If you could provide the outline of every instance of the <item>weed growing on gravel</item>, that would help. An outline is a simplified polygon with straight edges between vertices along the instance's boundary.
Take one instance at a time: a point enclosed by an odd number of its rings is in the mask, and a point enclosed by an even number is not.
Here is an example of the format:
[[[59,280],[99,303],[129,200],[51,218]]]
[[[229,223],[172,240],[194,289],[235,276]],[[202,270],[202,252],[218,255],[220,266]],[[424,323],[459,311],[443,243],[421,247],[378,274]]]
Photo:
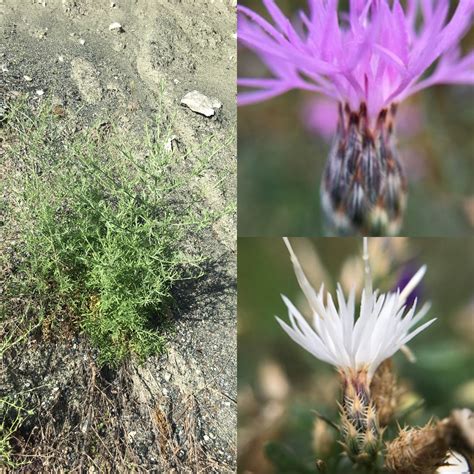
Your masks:
[[[13,459],[13,453],[11,445],[12,439],[16,430],[20,428],[26,417],[32,415],[32,411],[27,410],[22,404],[14,403],[10,400],[6,398],[0,398],[0,473],[2,468],[9,468],[11,469],[19,467],[20,464]],[[7,424],[7,419],[9,420]]]
[[[19,467],[20,464],[13,459],[12,441],[14,434],[21,426],[26,418],[34,413],[27,409],[21,400],[21,394],[16,394],[16,401],[2,394],[0,396],[0,473],[5,468],[13,469]],[[27,311],[21,316],[17,322],[16,329],[8,334],[4,334],[6,313],[2,304],[0,307],[0,360],[3,360],[4,354],[18,344],[32,332],[40,324],[41,318],[33,324],[29,324],[26,329],[20,329],[24,322],[23,320],[27,313]]]
[[[166,307],[173,284],[180,280],[199,277],[204,256],[197,254],[195,245],[201,231],[219,216],[204,207],[196,182],[222,147],[215,145],[211,138],[198,151],[184,155],[168,150],[172,131],[164,124],[165,116],[158,116],[155,124],[147,130],[142,142],[130,143],[130,132],[123,138],[120,131],[108,123],[77,131],[71,121],[54,115],[51,103],[44,102],[33,111],[24,100],[12,105],[8,118],[6,155],[13,168],[8,186],[14,217],[22,243],[23,254],[21,271],[37,299],[48,302],[50,314],[44,317],[57,327],[64,315],[82,328],[99,350],[99,362],[115,366],[131,353],[143,359],[161,349],[164,341],[159,328],[168,321]]]

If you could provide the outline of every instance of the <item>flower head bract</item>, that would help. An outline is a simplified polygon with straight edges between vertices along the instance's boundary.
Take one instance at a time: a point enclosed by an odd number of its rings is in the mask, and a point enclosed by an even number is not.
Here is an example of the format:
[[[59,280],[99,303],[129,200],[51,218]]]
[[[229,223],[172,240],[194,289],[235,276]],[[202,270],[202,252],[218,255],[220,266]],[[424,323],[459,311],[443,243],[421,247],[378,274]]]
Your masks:
[[[355,291],[351,291],[346,300],[340,284],[336,290],[338,308],[329,292],[325,302],[324,284],[317,293],[307,279],[288,239],[284,238],[285,243],[288,248],[298,282],[311,308],[313,326],[309,324],[299,311],[287,297],[282,296],[284,302],[287,307],[290,325],[278,318],[278,322],[293,340],[317,358],[336,367],[345,374],[364,372],[370,382],[378,366],[393,355],[414,337],[435,321],[435,318],[415,328],[427,313],[431,305],[426,302],[420,310],[416,312],[416,301],[408,308],[406,304],[407,298],[423,277],[426,270],[425,266],[419,269],[403,289],[384,294],[373,290],[367,248],[367,240],[364,238],[365,287],[362,293],[359,313],[356,317]]]

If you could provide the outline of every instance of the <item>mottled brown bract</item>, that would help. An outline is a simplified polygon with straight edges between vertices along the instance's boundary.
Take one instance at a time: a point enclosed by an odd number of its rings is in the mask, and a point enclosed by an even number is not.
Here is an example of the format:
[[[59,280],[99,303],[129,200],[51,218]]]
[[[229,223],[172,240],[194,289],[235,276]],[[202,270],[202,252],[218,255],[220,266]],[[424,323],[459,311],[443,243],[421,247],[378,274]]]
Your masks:
[[[397,386],[397,378],[393,371],[393,365],[391,359],[387,359],[379,366],[372,380],[370,387],[371,397],[376,407],[379,422],[380,426],[387,426],[392,420],[399,403],[400,390]]]
[[[393,133],[393,123],[396,107],[382,110],[374,125],[369,122],[366,105],[362,103],[358,112],[351,111],[347,103],[344,109],[339,106],[339,120],[337,133],[327,162],[321,185],[322,205],[332,231],[340,235],[359,233],[366,235],[393,235],[399,232],[406,203],[407,183],[398,156]]]

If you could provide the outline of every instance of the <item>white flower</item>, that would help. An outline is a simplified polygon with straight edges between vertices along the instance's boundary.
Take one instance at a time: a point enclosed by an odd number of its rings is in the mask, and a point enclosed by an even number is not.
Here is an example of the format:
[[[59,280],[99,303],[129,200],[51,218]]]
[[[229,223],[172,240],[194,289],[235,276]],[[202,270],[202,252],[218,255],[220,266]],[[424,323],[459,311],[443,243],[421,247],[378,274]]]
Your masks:
[[[381,294],[377,291],[373,291],[367,248],[367,239],[364,238],[365,284],[362,294],[359,316],[355,316],[355,290],[351,291],[346,301],[340,284],[336,290],[338,310],[331,295],[327,293],[327,301],[324,305],[324,285],[316,292],[307,279],[288,239],[283,238],[289,251],[298,282],[308,302],[312,312],[313,326],[310,325],[288,298],[282,295],[283,300],[287,307],[291,325],[287,324],[277,317],[278,322],[293,340],[317,358],[335,366],[345,372],[367,370],[369,382],[380,364],[395,353],[414,337],[435,321],[431,320],[414,329],[413,328],[428,312],[430,304],[426,304],[415,314],[416,302],[408,309],[405,304],[408,296],[425,275],[426,265],[419,269],[402,291]]]

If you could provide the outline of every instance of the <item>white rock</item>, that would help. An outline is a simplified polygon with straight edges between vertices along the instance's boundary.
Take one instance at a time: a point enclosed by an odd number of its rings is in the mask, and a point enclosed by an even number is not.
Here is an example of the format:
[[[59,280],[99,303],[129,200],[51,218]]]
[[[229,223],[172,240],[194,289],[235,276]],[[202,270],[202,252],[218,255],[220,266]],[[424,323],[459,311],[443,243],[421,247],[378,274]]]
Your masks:
[[[121,24],[117,22],[114,22],[109,25],[109,30],[112,31],[122,32],[123,30],[123,28]]]
[[[58,61],[62,63],[64,62],[64,58],[61,54],[58,58]]]
[[[176,135],[172,135],[167,141],[164,146],[166,152],[172,152],[178,142],[178,138]],[[165,373],[164,376],[165,380],[168,381],[170,380],[171,376],[169,373]]]
[[[32,78],[30,76],[24,75],[23,77],[25,81],[30,82],[32,81]]]
[[[82,37],[81,39],[80,37],[79,42],[81,45],[85,45],[85,41]]]
[[[203,115],[207,117],[211,117],[215,115],[216,111],[222,107],[222,103],[218,100],[214,98],[210,98],[201,93],[197,91],[191,91],[184,96],[181,100],[181,104],[185,105],[195,112]]]
[[[39,96],[43,96],[44,95],[44,91],[40,89],[41,90],[36,90],[36,94]]]

